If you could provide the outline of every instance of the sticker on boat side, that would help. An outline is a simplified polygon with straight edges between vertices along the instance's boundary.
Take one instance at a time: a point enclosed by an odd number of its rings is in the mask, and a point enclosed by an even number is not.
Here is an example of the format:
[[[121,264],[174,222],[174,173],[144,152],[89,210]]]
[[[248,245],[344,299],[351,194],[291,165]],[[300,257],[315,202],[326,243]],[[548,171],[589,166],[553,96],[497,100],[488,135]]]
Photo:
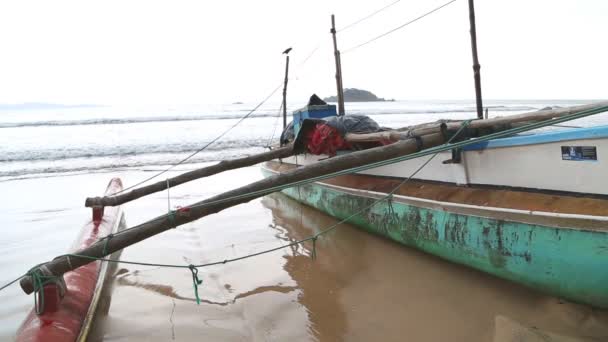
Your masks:
[[[597,152],[595,146],[561,146],[562,160],[577,161],[597,161]]]

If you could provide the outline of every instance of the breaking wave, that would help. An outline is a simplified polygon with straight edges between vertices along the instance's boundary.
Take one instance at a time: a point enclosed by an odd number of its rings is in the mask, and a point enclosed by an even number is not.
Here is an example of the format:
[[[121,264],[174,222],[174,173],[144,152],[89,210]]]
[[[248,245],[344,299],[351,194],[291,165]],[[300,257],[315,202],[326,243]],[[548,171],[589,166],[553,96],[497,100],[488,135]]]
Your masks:
[[[143,145],[134,145],[130,146],[118,145],[110,147],[99,148],[99,146],[88,146],[80,147],[66,146],[61,148],[51,149],[39,148],[35,149],[4,152],[0,157],[0,162],[48,161],[55,161],[64,159],[83,158],[114,157],[131,157],[140,156],[148,154],[160,154],[191,153],[200,149],[207,144],[204,142],[184,142],[180,143],[161,144],[161,143]],[[205,149],[207,153],[224,152],[228,150],[236,150],[247,149],[255,147],[262,148],[267,144],[268,139],[250,139],[246,140],[229,140],[216,142]]]
[[[183,151],[179,153],[149,153],[146,155],[139,155],[132,158],[122,158],[118,159],[114,156],[106,156],[94,158],[68,158],[50,163],[43,160],[37,160],[18,163],[8,170],[0,170],[0,182],[4,181],[40,177],[44,177],[69,173],[74,174],[99,172],[108,171],[114,172],[129,169],[138,169],[144,171],[158,171],[165,168],[168,165],[174,165],[194,151]],[[228,150],[203,152],[183,163],[181,167],[174,169],[176,171],[186,171],[189,164],[193,164],[209,162],[215,162],[227,159],[231,159],[262,152],[263,147],[251,147],[249,148],[234,149]]]
[[[100,118],[69,120],[48,120],[32,121],[10,122],[0,122],[0,128],[38,127],[43,126],[69,126],[92,125],[114,125],[143,123],[164,122],[179,122],[213,120],[234,120],[240,118],[249,111],[237,111],[226,114],[181,115],[171,116],[152,116],[117,118]],[[445,108],[393,109],[371,110],[365,108],[359,109],[353,108],[348,111],[353,114],[376,115],[391,115],[414,114],[418,115],[433,114],[466,113],[477,111],[474,107],[457,107],[453,108]],[[539,108],[528,106],[486,106],[492,112],[532,111]],[[251,114],[250,119],[261,118],[272,118],[277,117],[277,112],[263,112]]]
[[[20,122],[0,122],[0,128],[32,127],[43,126],[68,126],[91,125],[106,125],[129,124],[139,123],[162,122],[198,121],[207,120],[215,120],[240,119],[239,115],[232,114],[232,115],[227,114],[225,115],[211,115],[189,116],[171,116],[149,117],[117,118],[101,118],[78,120],[50,120],[42,121]],[[261,113],[259,114],[254,114],[249,118],[274,117],[278,114],[265,113]]]

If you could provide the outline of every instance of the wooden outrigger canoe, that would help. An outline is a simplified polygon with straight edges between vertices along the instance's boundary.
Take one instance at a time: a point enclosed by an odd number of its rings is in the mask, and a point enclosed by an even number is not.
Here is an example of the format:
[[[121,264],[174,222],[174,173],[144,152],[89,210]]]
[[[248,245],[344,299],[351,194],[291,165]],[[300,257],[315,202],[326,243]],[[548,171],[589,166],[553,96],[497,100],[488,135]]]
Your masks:
[[[427,159],[423,157],[369,170],[353,175],[347,175],[283,190],[289,197],[342,220],[360,211],[348,221],[368,231],[429,253],[569,300],[602,308],[608,308],[608,207],[608,162],[602,158],[608,149],[608,126],[491,140],[478,146],[472,145],[462,151],[459,162],[455,164],[451,152],[442,152],[410,181],[405,184],[387,200],[383,200],[368,208],[376,201],[385,197]],[[262,171],[269,176],[279,174],[301,166],[313,164],[327,156],[301,155],[265,163]],[[586,147],[586,156],[581,155],[579,147]]]
[[[64,275],[65,287],[61,284],[55,283],[48,284],[44,288],[44,307],[33,308],[22,323],[16,334],[16,341],[23,342],[49,342],[85,341],[90,331],[96,313],[99,306],[103,288],[110,266],[107,262],[96,261],[90,263]],[[73,244],[71,251],[76,251],[88,247],[109,234],[115,233],[125,227],[124,216],[119,206],[102,209],[93,209],[93,219],[85,224],[81,230],[80,235]],[[113,178],[106,189],[106,195],[110,195],[122,189],[122,182],[117,178]],[[39,296],[38,303],[42,305],[39,294],[35,294]]]

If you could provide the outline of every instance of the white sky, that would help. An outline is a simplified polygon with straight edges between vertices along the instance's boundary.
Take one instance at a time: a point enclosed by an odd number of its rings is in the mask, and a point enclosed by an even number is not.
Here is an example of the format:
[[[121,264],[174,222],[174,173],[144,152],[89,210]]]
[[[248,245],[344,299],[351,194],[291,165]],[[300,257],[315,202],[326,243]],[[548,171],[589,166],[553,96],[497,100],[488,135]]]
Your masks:
[[[335,13],[338,29],[394,1],[315,0],[299,1],[278,0],[168,1],[0,1],[0,103],[41,102],[72,104],[186,104],[260,101],[281,82],[284,70],[283,49],[293,46],[289,101],[304,103],[311,93],[327,96],[335,93],[333,56],[329,31],[331,13]],[[596,99],[608,97],[606,90],[608,51],[608,0],[476,0],[479,54],[484,98],[504,99],[559,98]],[[474,97],[467,5],[467,0],[458,1],[416,23],[368,45],[342,55],[344,86],[368,89],[382,97],[401,99],[468,99]],[[402,0],[391,8],[338,35],[338,44],[342,51],[391,29],[447,1],[443,0]],[[304,65],[300,64],[319,43],[320,47]]]

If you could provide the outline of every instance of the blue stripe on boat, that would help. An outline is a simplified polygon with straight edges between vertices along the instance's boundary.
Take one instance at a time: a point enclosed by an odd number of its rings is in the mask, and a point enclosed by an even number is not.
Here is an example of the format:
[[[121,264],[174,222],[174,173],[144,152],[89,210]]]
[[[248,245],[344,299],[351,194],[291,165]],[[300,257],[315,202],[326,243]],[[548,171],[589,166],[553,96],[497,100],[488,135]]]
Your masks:
[[[596,139],[608,137],[608,126],[597,126],[595,127],[570,129],[551,132],[547,132],[490,140],[472,144],[463,147],[463,151],[482,150],[492,148],[506,147],[539,144],[563,141],[587,139]]]

